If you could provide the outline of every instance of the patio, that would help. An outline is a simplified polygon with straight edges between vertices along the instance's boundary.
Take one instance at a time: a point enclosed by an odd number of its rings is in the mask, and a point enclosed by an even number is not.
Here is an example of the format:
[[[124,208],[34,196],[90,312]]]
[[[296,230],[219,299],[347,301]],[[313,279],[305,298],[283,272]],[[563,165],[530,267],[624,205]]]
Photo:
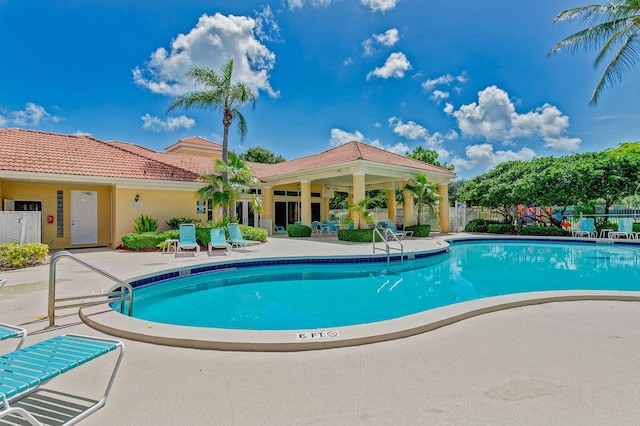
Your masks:
[[[585,302],[552,303],[513,309],[479,316],[413,337],[356,347],[292,353],[255,353],[210,351],[170,347],[125,340],[126,355],[106,406],[81,423],[89,425],[146,425],[150,424],[229,425],[277,424],[401,424],[502,425],[525,424],[633,424],[640,415],[638,397],[640,338],[636,325],[640,317],[640,304],[628,302]],[[74,310],[58,312],[58,329],[46,330],[48,265],[5,273],[7,284],[0,292],[0,321],[24,325],[30,333],[27,344],[67,332],[101,335],[81,322]],[[73,251],[84,260],[126,279],[160,270],[229,258],[223,256],[187,258],[159,253],[139,253],[100,249]],[[271,237],[258,253],[235,251],[230,258],[293,256],[302,253],[310,256],[331,254],[340,255],[371,254],[371,244],[344,243],[332,238],[291,239],[286,237]],[[77,286],[96,291],[110,286],[99,276],[72,263],[61,260],[57,270],[61,293],[77,293]],[[71,394],[92,386],[84,370],[51,384]],[[406,240],[405,251],[423,250],[440,245],[447,236],[437,235],[432,238]]]

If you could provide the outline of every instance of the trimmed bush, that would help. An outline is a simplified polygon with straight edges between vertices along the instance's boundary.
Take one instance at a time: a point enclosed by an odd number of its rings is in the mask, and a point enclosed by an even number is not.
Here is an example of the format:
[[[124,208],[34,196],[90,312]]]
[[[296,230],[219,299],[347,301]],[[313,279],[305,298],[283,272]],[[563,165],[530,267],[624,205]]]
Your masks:
[[[420,225],[414,225],[408,226],[403,229],[406,231],[413,231],[413,237],[428,237],[430,232],[430,225],[426,224],[422,224]]]
[[[339,240],[343,241],[360,242],[367,242],[371,243],[373,239],[373,229],[345,229],[341,230],[338,230],[337,234]],[[376,241],[378,242],[383,241],[378,234],[376,234]]]
[[[522,232],[523,235],[534,236],[561,236],[565,237],[567,236],[571,236],[571,232],[560,228],[552,227],[548,227],[533,225],[523,227]]]
[[[159,248],[166,239],[179,239],[179,230],[170,230],[162,232],[130,233],[122,236],[123,246],[133,250],[147,250]],[[256,228],[248,226],[240,225],[241,234],[244,239],[263,242],[267,240],[267,231],[261,228]],[[196,227],[196,240],[200,246],[207,246],[210,241],[210,228],[206,228]],[[228,231],[225,227],[225,233],[228,239]]]
[[[496,220],[474,219],[467,224],[464,229],[465,232],[487,232],[489,224],[501,224],[501,222]]]
[[[131,233],[123,235],[122,238],[123,245],[128,248],[134,250],[154,249],[158,247],[167,239],[179,239],[179,230],[171,230],[158,233],[154,232],[136,233]]]
[[[17,269],[44,263],[49,251],[48,245],[39,243],[28,243],[26,244],[10,243],[8,244],[0,244],[0,270],[6,270]]]
[[[312,232],[311,227],[305,225],[299,224],[292,224],[287,226],[286,230],[289,237],[310,237]]]
[[[502,234],[517,234],[516,229],[514,225],[510,224],[489,224],[487,228],[487,232],[489,233]]]
[[[249,226],[241,225],[240,226],[241,233],[244,239],[255,241],[266,242],[268,235],[267,230],[260,228],[253,227]],[[227,233],[228,235],[228,230]]]

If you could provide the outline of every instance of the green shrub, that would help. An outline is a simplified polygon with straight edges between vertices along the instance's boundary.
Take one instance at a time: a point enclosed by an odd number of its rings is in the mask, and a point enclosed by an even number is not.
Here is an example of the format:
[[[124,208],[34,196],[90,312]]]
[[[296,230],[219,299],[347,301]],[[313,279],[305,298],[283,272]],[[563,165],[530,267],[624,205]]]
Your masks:
[[[514,234],[516,233],[516,229],[514,225],[510,224],[489,224],[487,227],[487,232],[489,233],[502,234]]]
[[[426,224],[423,224],[419,225],[414,225],[408,226],[403,229],[406,231],[413,231],[413,236],[416,237],[428,237],[430,232],[430,225]]]
[[[137,233],[155,232],[158,226],[158,221],[148,216],[142,214],[142,215],[135,219],[134,224],[134,228]]]
[[[0,244],[0,270],[6,270],[23,268],[29,266],[40,264],[46,259],[49,249],[46,244],[36,243],[16,244],[18,243],[10,243],[8,244]]]
[[[571,236],[571,232],[560,228],[554,227],[549,227],[533,225],[523,227],[522,231],[523,235],[534,236]]]
[[[230,220],[227,216],[223,216],[222,218],[216,221],[208,221],[207,223],[207,227],[210,228],[222,228],[226,229],[227,225],[232,222]]]
[[[159,247],[167,239],[179,239],[179,230],[170,230],[158,233],[154,232],[136,233],[130,233],[122,236],[122,242],[125,247],[134,250],[138,250],[153,249]]]
[[[361,242],[367,242],[371,243],[373,239],[373,229],[343,229],[337,231],[338,239],[342,241]],[[376,241],[378,242],[383,241],[378,234],[376,234]]]
[[[311,237],[312,230],[310,226],[299,224],[292,224],[287,226],[286,230],[289,237]]]
[[[166,220],[166,224],[172,229],[179,229],[180,224],[193,224],[200,223],[201,221],[200,219],[188,218],[184,217],[178,218],[179,217],[174,217],[167,221]]]
[[[267,230],[260,228],[252,227],[250,226],[240,225],[241,232],[244,239],[255,241],[266,242],[268,235]]]
[[[467,224],[464,229],[465,232],[487,232],[489,224],[501,224],[501,222],[497,220],[475,219]]]

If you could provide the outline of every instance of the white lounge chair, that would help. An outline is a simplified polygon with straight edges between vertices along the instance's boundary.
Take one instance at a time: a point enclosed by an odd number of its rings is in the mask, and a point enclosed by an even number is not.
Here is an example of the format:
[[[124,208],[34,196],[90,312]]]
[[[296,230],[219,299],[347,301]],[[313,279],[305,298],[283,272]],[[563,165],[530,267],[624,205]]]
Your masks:
[[[14,338],[20,338],[20,339],[16,347],[16,350],[21,348],[27,336],[27,331],[23,328],[4,323],[0,323],[0,340],[4,340]]]
[[[618,230],[609,233],[609,239],[620,238],[624,237],[630,239],[637,238],[637,233],[633,232],[633,219],[620,219],[618,222]]]
[[[34,416],[42,415],[47,424],[52,424],[50,419],[60,416],[71,417],[64,425],[75,424],[104,406],[124,354],[124,344],[119,340],[88,336],[69,334],[51,338],[0,356],[0,419],[6,418],[10,424],[21,424],[42,425],[43,423]],[[76,410],[70,410],[65,406],[58,406],[53,402],[47,402],[48,395],[28,400],[29,396],[39,390],[40,386],[69,371],[115,350],[120,350],[103,396],[99,401],[91,401],[92,405]],[[16,405],[11,405],[21,400],[25,401]]]
[[[185,250],[193,250],[192,254],[194,257],[200,253],[200,247],[196,240],[196,228],[194,224],[181,224],[179,230],[179,241],[177,245],[177,250],[175,254],[176,257]]]
[[[226,256],[230,255],[231,251],[231,244],[227,243],[225,232],[223,228],[210,229],[210,241],[208,244],[208,255],[211,256],[213,249],[223,249]]]
[[[229,241],[231,244],[231,248],[239,248],[256,247],[256,251],[260,249],[261,243],[260,241],[247,240],[242,237],[241,229],[239,225],[230,223],[227,226],[230,236]]]

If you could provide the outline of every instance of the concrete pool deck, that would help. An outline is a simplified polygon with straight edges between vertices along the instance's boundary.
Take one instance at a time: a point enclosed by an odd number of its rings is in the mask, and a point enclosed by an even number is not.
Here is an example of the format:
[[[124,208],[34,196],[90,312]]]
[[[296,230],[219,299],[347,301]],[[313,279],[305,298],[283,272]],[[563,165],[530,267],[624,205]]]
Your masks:
[[[201,350],[163,346],[124,339],[127,349],[122,366],[106,406],[81,423],[99,425],[187,424],[191,425],[316,424],[430,424],[434,425],[593,424],[634,424],[640,416],[640,332],[637,325],[640,318],[640,305],[636,302],[606,301],[579,301],[524,306],[478,316],[422,334],[381,343],[318,351],[261,353]],[[46,330],[48,265],[1,273],[8,283],[0,292],[0,321],[23,325],[30,333],[27,344],[70,332],[94,335],[102,334],[81,322],[75,309],[57,312],[59,328]],[[168,269],[228,258],[221,256],[180,257],[159,253],[139,253],[97,249],[72,251],[77,256],[124,279]],[[334,238],[296,239],[274,237],[256,253],[234,251],[231,258],[342,255],[371,254],[371,244],[343,244]],[[109,288],[111,283],[68,260],[60,260],[57,276],[61,295]],[[91,366],[52,382],[52,387],[72,393],[94,389]],[[432,238],[406,240],[405,251],[421,251],[439,247],[446,236],[437,235]]]

